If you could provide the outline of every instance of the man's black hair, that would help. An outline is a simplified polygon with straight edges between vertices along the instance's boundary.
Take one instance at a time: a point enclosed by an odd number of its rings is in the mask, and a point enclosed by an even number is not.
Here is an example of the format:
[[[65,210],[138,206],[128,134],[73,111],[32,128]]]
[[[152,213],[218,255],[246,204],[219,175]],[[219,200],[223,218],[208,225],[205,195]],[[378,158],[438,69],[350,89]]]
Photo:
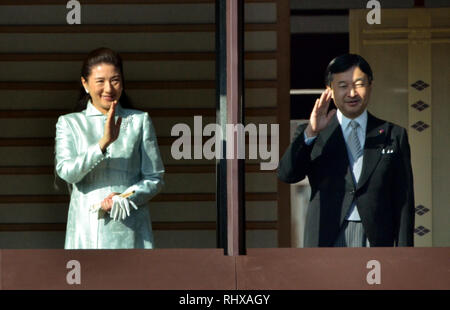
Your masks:
[[[325,82],[326,86],[330,86],[333,79],[333,74],[338,73],[344,72],[351,68],[355,66],[359,68],[366,74],[370,85],[373,80],[373,74],[369,64],[362,56],[355,54],[343,54],[333,59],[329,64],[325,72]]]

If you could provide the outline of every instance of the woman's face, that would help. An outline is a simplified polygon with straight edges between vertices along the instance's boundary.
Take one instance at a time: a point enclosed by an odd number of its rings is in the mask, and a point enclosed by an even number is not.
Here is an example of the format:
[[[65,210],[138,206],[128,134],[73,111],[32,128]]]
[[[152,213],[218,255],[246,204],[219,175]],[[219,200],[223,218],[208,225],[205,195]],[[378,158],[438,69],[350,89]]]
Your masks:
[[[115,66],[105,63],[100,63],[92,67],[90,74],[86,80],[81,76],[81,80],[84,87],[90,94],[92,103],[96,108],[104,114],[107,113],[113,101],[117,100],[118,101],[121,95],[123,88],[123,83],[120,72]]]

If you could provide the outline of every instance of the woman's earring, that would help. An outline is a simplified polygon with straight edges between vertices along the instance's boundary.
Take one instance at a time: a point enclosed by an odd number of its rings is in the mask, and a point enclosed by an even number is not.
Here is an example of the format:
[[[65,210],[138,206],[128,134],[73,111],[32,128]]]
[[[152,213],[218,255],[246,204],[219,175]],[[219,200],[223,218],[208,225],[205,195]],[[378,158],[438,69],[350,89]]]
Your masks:
[[[86,93],[89,94],[89,91],[85,88]]]

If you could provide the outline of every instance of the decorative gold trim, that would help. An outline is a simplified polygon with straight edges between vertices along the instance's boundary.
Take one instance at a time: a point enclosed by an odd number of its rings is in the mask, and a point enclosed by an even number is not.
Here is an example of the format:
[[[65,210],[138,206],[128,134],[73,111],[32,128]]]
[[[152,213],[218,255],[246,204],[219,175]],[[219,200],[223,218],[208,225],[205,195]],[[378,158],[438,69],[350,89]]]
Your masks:
[[[371,29],[363,29],[362,33],[365,34],[371,35],[382,34],[392,34],[409,33],[422,32],[441,33],[445,33],[450,32],[450,28],[444,27],[439,28],[421,27],[413,27],[409,28],[393,28]]]
[[[416,44],[429,44],[450,43],[450,38],[441,38],[437,39],[364,39],[363,41],[363,45],[382,45],[401,44],[409,44],[407,43]]]

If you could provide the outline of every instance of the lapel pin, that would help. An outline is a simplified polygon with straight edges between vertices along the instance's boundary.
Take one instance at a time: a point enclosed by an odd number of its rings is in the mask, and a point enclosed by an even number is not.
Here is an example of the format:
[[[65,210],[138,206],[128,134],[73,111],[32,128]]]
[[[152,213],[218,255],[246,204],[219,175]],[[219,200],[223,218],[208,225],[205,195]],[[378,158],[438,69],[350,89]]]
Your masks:
[[[379,132],[379,134],[383,134],[384,133],[384,129],[380,129]]]

